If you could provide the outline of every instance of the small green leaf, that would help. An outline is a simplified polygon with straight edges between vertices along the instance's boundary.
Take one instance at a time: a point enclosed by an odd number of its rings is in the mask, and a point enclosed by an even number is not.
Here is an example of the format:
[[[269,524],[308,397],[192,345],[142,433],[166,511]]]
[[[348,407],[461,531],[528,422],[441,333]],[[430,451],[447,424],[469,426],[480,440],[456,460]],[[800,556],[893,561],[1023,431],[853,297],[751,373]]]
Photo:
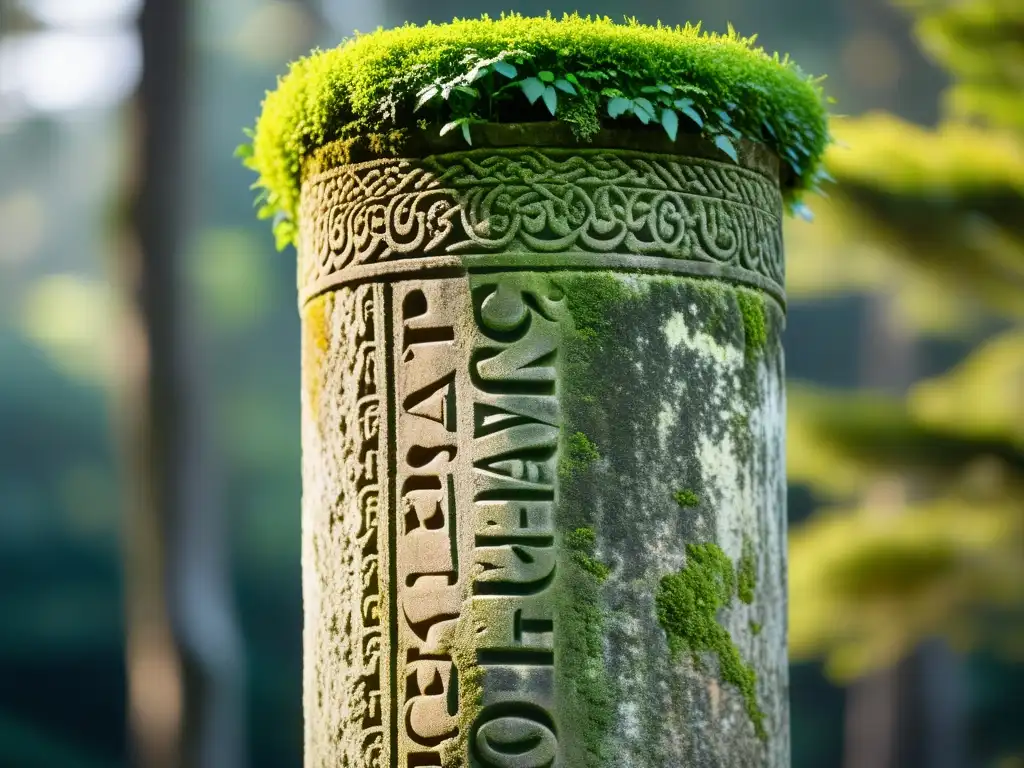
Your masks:
[[[688,117],[699,127],[703,127],[704,123],[703,119],[699,113],[691,106],[688,106],[680,108],[681,112]]]
[[[735,148],[730,138],[724,135],[717,135],[714,140],[714,144],[734,161],[738,163],[738,156]]]
[[[553,86],[566,93],[573,95],[577,94],[575,87],[566,79],[559,79],[554,82]]]
[[[550,71],[544,70],[546,71],[539,71],[537,77],[543,82],[548,83],[552,83],[555,79],[554,74]]]
[[[472,145],[472,142],[470,132],[470,124],[468,120],[462,120],[461,125],[462,133],[468,145]]]
[[[439,135],[443,136],[455,129],[464,123],[464,119],[459,119],[450,122],[444,125],[441,129]]]
[[[505,77],[511,79],[517,77],[517,70],[514,65],[505,61],[496,61],[493,65],[494,70]]]
[[[579,85],[579,81],[575,75],[571,73],[565,74],[565,79],[571,83],[575,85]]]
[[[611,118],[616,118],[633,110],[633,104],[630,100],[620,96],[616,96],[608,101],[608,113]]]
[[[659,83],[657,87],[663,92],[667,94],[673,94],[675,89],[670,85],[663,83]]]
[[[545,104],[553,117],[555,115],[557,104],[557,92],[553,86],[547,86],[544,91],[542,97]]]
[[[250,127],[244,127],[242,130],[244,135],[251,139],[255,139],[255,130]]]
[[[536,103],[537,100],[542,97],[545,91],[545,85],[536,77],[528,77],[520,82],[520,86],[531,104]]]
[[[649,100],[643,97],[639,97],[633,100],[634,107],[634,112],[646,123],[656,118],[656,113],[655,108]],[[644,120],[641,116],[641,112],[646,113],[647,120]]]
[[[475,98],[479,97],[479,91],[475,88],[469,86],[463,85],[456,85],[453,89],[460,92],[474,97]]]
[[[237,146],[233,155],[237,158],[245,159],[253,156],[254,152],[253,145],[250,143],[244,143]]]
[[[791,210],[793,214],[808,222],[813,222],[814,218],[813,212],[802,202],[793,203]]]
[[[671,141],[675,141],[677,137],[678,127],[678,116],[672,109],[664,108],[661,112],[661,123]]]
[[[436,96],[439,90],[437,86],[433,85],[434,86],[429,86],[420,92],[418,101],[414,111],[418,110]]]
[[[765,121],[763,124],[766,129],[771,136],[777,140],[777,134],[774,128],[769,121]]]
[[[641,88],[641,93],[659,93],[661,89],[657,86],[646,86]]]

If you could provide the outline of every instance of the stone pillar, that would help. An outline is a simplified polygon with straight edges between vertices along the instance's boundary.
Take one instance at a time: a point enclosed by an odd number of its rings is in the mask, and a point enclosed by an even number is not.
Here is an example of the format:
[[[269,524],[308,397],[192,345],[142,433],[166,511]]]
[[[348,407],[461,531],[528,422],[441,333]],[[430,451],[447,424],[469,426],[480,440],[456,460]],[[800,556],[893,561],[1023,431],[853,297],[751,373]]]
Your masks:
[[[489,126],[473,143],[410,147],[401,159],[356,160],[309,176],[303,188],[299,280],[303,333],[303,554],[306,766],[564,768],[788,765],[783,358],[780,337],[784,319],[781,201],[776,160],[763,147],[745,145],[737,166],[698,141],[670,143],[654,134],[603,133],[590,145],[577,145],[556,126]]]

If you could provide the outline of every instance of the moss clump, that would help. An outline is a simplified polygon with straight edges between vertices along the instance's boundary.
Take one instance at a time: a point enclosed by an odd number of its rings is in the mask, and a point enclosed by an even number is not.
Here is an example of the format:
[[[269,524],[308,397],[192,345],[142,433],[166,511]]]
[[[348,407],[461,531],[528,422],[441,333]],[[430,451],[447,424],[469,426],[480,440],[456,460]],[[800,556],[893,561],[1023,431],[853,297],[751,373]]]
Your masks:
[[[763,628],[761,623],[751,620],[749,623],[749,627],[752,635],[755,636],[759,636]]]
[[[606,18],[531,18],[512,14],[496,19],[470,19],[420,27],[412,25],[357,36],[334,49],[316,52],[295,62],[265,99],[250,144],[240,148],[247,166],[259,173],[264,217],[282,216],[292,225],[281,230],[286,241],[293,241],[304,162],[319,148],[334,141],[369,135],[387,136],[394,130],[416,128],[424,119],[437,130],[457,118],[468,136],[470,122],[564,121],[585,137],[598,126],[613,123],[642,130],[662,130],[660,118],[635,105],[613,119],[604,103],[593,109],[587,98],[623,98],[634,104],[658,104],[658,95],[642,89],[668,85],[674,89],[673,100],[685,95],[688,106],[677,106],[681,126],[696,131],[718,126],[718,139],[742,138],[768,145],[789,165],[783,184],[788,198],[817,184],[821,157],[830,142],[826,109],[818,82],[807,77],[787,58],[770,55],[730,29],[725,35],[703,33],[699,25],[682,27],[648,26],[632,21],[620,25]],[[569,88],[558,89],[555,115],[540,100],[528,101],[526,89],[500,90],[514,78],[528,76],[544,82],[571,77]],[[500,59],[516,73],[464,80],[476,65]],[[448,98],[434,98],[417,108],[422,92],[434,84],[447,89]],[[699,124],[687,117],[687,109],[704,115]]]
[[[747,289],[738,289],[736,293],[737,301],[742,317],[745,336],[746,350],[748,357],[753,357],[763,349],[768,339],[767,323],[764,299],[761,294]]]
[[[677,490],[672,496],[680,508],[685,508],[698,506],[700,502],[699,498],[695,492],[689,489]]]
[[[469,739],[474,723],[482,710],[484,670],[478,665],[473,611],[471,607],[471,584],[470,580],[459,620],[449,633],[439,644],[439,652],[450,654],[454,663],[459,695],[458,732],[457,736],[443,743],[441,750],[441,768],[460,768],[466,764],[469,747]]]
[[[612,722],[613,708],[609,683],[606,675],[603,644],[604,630],[604,611],[601,603],[600,586],[611,570],[592,556],[596,536],[592,529],[580,527],[566,533],[563,552],[568,554],[567,562],[560,572],[556,594],[558,625],[555,636],[556,669],[560,672],[557,693],[557,710],[564,716],[573,718],[573,726],[562,745],[567,765],[606,765],[605,736]]]
[[[745,537],[740,561],[737,567],[737,594],[740,600],[746,604],[751,604],[754,600],[757,578],[756,559],[753,544],[749,538]]]
[[[565,546],[569,550],[572,561],[585,571],[594,576],[599,583],[604,581],[611,572],[610,567],[593,557],[596,540],[596,535],[593,529],[581,527],[569,532],[565,538]]]
[[[758,738],[764,740],[768,737],[764,724],[765,715],[756,701],[756,671],[742,660],[738,649],[728,632],[718,621],[717,615],[720,610],[731,605],[737,582],[732,562],[717,544],[688,544],[686,568],[677,573],[663,576],[656,597],[657,617],[667,636],[670,650],[674,657],[688,651],[695,665],[699,665],[701,653],[714,653],[718,658],[721,679],[739,689]]]
[[[556,706],[560,715],[573,723],[559,738],[566,765],[603,766],[610,763],[607,735],[613,724],[615,708],[604,655],[605,613],[601,588],[611,569],[593,556],[595,540],[593,505],[588,502],[589,477],[578,470],[598,458],[598,451],[583,430],[604,430],[607,415],[602,406],[610,381],[600,373],[618,324],[612,320],[615,309],[629,299],[633,291],[621,280],[606,273],[558,273],[553,280],[565,294],[571,320],[564,326],[562,382],[566,385],[561,395],[565,416],[567,458],[559,485],[558,526],[564,532],[556,587],[558,624],[555,635],[556,672],[558,676]]]
[[[568,477],[584,469],[594,461],[598,461],[601,457],[596,447],[583,432],[576,431],[568,438],[559,463],[559,474],[563,477]]]

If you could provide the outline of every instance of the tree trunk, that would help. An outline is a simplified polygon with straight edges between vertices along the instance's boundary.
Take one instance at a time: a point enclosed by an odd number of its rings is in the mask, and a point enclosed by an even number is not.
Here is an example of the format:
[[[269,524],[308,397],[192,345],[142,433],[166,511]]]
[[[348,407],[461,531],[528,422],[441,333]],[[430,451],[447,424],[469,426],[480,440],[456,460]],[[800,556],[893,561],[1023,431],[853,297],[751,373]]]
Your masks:
[[[195,329],[190,325],[181,249],[188,226],[189,83],[188,2],[177,0],[147,0],[139,24],[143,53],[143,73],[135,105],[136,151],[127,195],[131,216],[119,278],[124,292],[123,361],[120,398],[125,492],[125,569],[130,750],[133,764],[150,767],[230,768],[243,765],[243,718],[241,645],[231,612],[224,526],[201,380]]]

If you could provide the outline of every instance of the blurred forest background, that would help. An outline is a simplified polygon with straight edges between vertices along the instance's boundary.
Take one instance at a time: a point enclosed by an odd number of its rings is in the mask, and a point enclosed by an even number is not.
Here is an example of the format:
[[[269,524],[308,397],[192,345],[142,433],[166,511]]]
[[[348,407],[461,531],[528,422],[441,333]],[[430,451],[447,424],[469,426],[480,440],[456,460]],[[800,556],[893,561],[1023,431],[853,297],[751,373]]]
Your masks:
[[[249,175],[231,153],[287,62],[317,46],[333,46],[355,29],[503,10],[489,0],[0,0],[0,768],[111,768],[128,764],[276,768],[301,765],[298,326],[292,253],[275,253],[267,223],[255,221]],[[789,52],[807,72],[829,74],[825,89],[838,100],[829,199],[809,200],[816,222],[787,221],[789,293],[791,599],[793,764],[798,768],[947,768],[1024,766],[1024,2],[1009,0],[593,0],[587,5],[521,0],[515,9],[525,13],[579,11],[670,23],[701,20],[716,32],[731,23],[769,49]]]

